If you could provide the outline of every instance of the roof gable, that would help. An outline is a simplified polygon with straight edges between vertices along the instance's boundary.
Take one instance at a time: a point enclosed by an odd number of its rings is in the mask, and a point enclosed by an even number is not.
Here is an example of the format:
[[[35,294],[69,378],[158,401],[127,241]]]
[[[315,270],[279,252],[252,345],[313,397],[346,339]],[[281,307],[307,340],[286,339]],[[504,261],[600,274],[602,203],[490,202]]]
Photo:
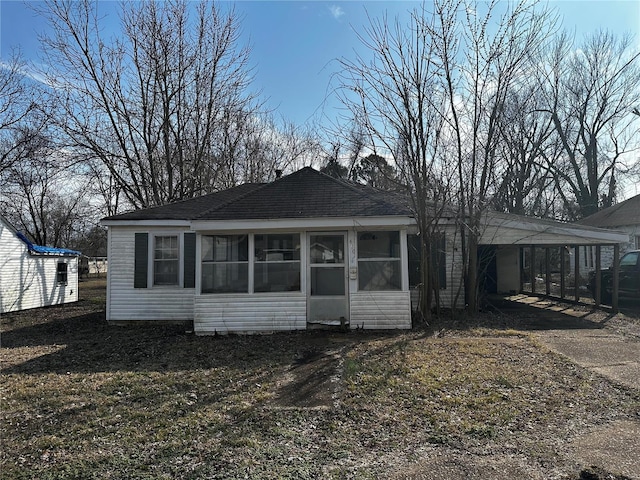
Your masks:
[[[16,229],[4,216],[0,214],[0,222],[4,224],[9,230],[27,249],[30,254],[37,255],[67,256],[77,256],[81,255],[81,252],[69,249],[63,248],[41,246],[33,244],[27,237]]]
[[[640,225],[640,195],[637,195],[624,201],[595,213],[576,222],[578,224],[605,228],[616,227],[631,225]]]

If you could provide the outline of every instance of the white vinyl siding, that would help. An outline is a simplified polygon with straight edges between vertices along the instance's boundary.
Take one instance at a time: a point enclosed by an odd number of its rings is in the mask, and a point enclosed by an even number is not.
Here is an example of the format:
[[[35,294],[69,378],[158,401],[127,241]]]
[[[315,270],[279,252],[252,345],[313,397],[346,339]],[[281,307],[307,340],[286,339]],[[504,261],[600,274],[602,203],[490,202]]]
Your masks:
[[[352,293],[350,297],[350,324],[351,328],[375,329],[407,329],[411,327],[410,292],[406,291],[378,291],[376,292],[360,292]]]
[[[450,225],[441,232],[444,239],[443,245],[439,245],[444,249],[444,265],[444,271],[442,276],[445,281],[445,286],[436,291],[440,299],[440,305],[445,308],[463,308],[465,303],[462,274],[463,270],[462,259],[462,246],[454,226]],[[411,306],[414,311],[418,308],[420,291],[417,286],[411,285]],[[415,266],[419,269],[419,264]]]
[[[196,334],[271,332],[280,331],[301,330],[306,328],[306,295],[302,293],[264,293],[248,295],[233,294],[229,295],[207,295],[197,296],[195,300],[195,309],[194,330]]]
[[[4,222],[0,220],[0,313],[5,313],[21,310],[74,302],[78,301],[78,266],[77,257],[34,255],[30,254],[27,247]],[[67,270],[67,283],[58,283],[58,262],[64,263]]]
[[[305,279],[301,278],[300,291],[279,291],[244,293],[198,294],[202,280],[202,268],[207,262],[198,261],[198,284],[195,289],[168,287],[134,288],[134,266],[135,234],[143,231],[148,232],[151,245],[153,235],[171,236],[177,235],[182,246],[182,234],[188,231],[185,227],[176,227],[173,232],[164,227],[142,229],[134,226],[118,227],[112,225],[109,229],[109,258],[107,319],[113,322],[152,321],[179,322],[193,320],[196,334],[270,332],[307,329],[307,300]],[[356,293],[356,288],[350,288],[350,313],[356,315],[357,322],[351,321],[352,328],[364,323],[364,328],[410,328],[411,316],[408,289],[401,291],[369,292]],[[254,266],[262,263],[255,260],[255,234],[230,234],[230,236],[247,235],[250,255],[247,263],[252,281]],[[306,271],[306,251],[307,245],[306,241],[301,244],[300,271]],[[206,248],[201,239],[212,234],[198,236],[198,257],[207,257]],[[225,254],[224,259],[244,261],[244,257]],[[353,252],[355,257],[356,232],[352,230],[351,237],[354,241]],[[306,238],[306,232],[295,232],[294,237]],[[288,261],[297,262],[298,254]],[[279,262],[279,257],[273,256],[269,259]],[[357,282],[357,276],[351,282]]]
[[[140,232],[140,228],[130,227],[109,227],[109,263],[107,291],[108,296],[107,313],[107,320],[116,322],[145,321],[181,322],[193,320],[193,304],[194,290],[182,288],[178,286],[161,286],[149,288],[134,288],[134,273],[135,233]],[[155,235],[170,236],[175,235],[179,237],[184,229],[179,228],[172,232],[165,227],[156,231],[147,228],[150,238]]]
[[[444,256],[446,277],[446,288],[439,289],[437,292],[439,296],[441,306],[447,308],[464,308],[465,302],[463,282],[463,268],[462,247],[459,236],[453,228],[449,228],[443,231],[444,237],[444,251],[446,252]]]

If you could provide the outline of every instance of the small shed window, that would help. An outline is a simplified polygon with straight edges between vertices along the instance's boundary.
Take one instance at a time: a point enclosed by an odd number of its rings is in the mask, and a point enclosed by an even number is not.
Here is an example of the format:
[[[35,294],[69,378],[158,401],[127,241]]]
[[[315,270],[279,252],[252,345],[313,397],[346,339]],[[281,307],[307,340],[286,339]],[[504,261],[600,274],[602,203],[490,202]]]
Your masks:
[[[67,263],[65,262],[58,262],[57,265],[57,283],[66,285],[68,282],[68,276]]]

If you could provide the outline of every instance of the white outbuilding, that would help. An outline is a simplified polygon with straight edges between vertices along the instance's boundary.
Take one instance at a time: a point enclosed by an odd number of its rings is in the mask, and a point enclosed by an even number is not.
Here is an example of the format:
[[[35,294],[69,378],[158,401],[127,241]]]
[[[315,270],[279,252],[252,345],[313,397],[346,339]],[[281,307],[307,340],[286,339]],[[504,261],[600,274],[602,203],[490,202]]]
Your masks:
[[[22,234],[16,230],[6,218],[0,215],[0,314],[33,308],[76,302],[78,298],[78,259],[80,252],[68,249],[39,246],[32,243]]]

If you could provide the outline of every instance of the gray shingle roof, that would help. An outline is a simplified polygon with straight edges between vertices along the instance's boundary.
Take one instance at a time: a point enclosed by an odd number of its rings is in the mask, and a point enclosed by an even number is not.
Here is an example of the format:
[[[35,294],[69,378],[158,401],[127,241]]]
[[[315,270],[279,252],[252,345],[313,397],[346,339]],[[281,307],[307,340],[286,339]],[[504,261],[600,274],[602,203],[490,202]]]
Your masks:
[[[411,212],[401,196],[350,182],[333,178],[317,171],[309,166],[268,184],[248,184],[201,197],[159,207],[151,208],[109,217],[104,220],[251,220],[334,217],[401,216],[412,216]]]
[[[104,218],[103,220],[188,220],[195,218],[204,211],[226,203],[234,199],[244,195],[260,187],[263,184],[244,184],[229,189],[195,198],[181,201],[161,206],[137,210]]]
[[[632,225],[640,225],[640,195],[637,195],[622,202],[602,210],[583,219],[578,221],[578,224],[604,228],[611,228]]]

